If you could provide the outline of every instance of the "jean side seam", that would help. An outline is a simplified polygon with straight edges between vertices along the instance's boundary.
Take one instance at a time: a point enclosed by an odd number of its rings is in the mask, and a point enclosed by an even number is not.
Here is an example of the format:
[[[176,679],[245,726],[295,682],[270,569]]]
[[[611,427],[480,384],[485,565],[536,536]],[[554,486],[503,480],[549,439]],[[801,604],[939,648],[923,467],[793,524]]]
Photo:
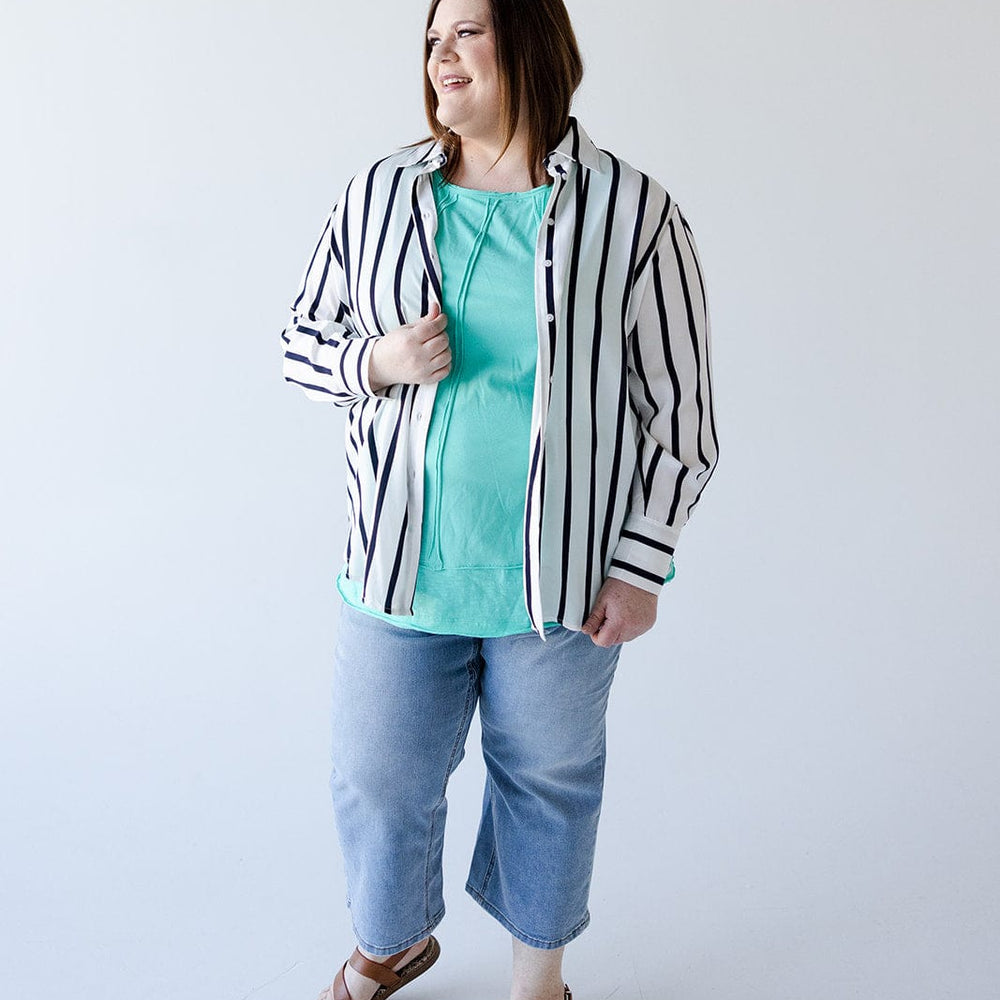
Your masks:
[[[492,847],[490,857],[483,876],[481,886],[481,891],[485,893],[491,880],[498,858],[495,834],[494,837],[494,846]],[[494,791],[495,787],[492,776],[488,772],[486,778],[490,792],[491,802],[494,798]]]
[[[491,852],[491,854],[483,880],[482,885],[482,890],[484,893],[487,889],[491,880],[496,865],[498,854],[495,847]]]
[[[429,893],[430,879],[431,857],[433,849],[435,825],[438,808],[436,805],[431,812],[430,828],[428,833],[427,846],[425,860],[425,877],[424,881],[425,899],[425,920],[430,920],[430,898]]]
[[[463,745],[472,708],[475,703],[474,671],[469,660],[466,665],[469,680],[466,699],[462,717],[449,756],[441,789],[439,801],[431,813],[431,826],[428,837],[425,861],[425,908],[426,920],[431,921],[429,893],[431,858],[433,847],[435,822],[438,811],[446,795],[447,786],[459,748]]]

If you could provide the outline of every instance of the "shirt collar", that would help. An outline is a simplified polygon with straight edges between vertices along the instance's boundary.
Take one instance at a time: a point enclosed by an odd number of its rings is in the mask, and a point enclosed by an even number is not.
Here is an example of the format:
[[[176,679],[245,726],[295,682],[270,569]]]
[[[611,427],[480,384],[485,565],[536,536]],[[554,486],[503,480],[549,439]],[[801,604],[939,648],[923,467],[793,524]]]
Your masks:
[[[561,167],[564,173],[567,162],[576,162],[585,167],[599,172],[603,170],[601,153],[577,119],[571,115],[566,133],[554,149],[550,151],[543,161],[547,171],[554,176]],[[410,159],[406,160],[406,165],[417,165],[421,174],[442,166],[447,158],[443,141],[439,139],[417,148]]]
[[[601,153],[577,119],[571,114],[567,131],[559,143],[546,157],[544,163],[551,174],[556,166],[571,161],[598,172],[603,170]]]

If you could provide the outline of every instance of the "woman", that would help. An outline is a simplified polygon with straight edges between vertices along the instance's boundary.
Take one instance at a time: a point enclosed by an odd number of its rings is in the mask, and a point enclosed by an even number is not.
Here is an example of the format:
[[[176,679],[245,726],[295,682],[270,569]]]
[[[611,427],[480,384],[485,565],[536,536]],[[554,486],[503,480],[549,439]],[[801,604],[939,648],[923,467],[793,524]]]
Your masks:
[[[560,1000],[571,995],[560,970],[564,946],[584,930],[604,775],[606,702],[622,645],[654,625],[658,592],[673,573],[673,548],[717,463],[706,302],[695,243],[677,206],[657,181],[595,145],[569,110],[583,67],[563,0],[432,0],[427,19],[425,97],[432,137],[387,156],[352,178],[329,215],[283,332],[285,377],[312,398],[345,407],[349,532],[338,584],[342,600],[333,681],[331,788],[357,945],[323,1000],[380,1000],[428,970],[440,951],[432,932],[444,915],[441,862],[448,778],[462,758],[472,713],[478,705],[488,774],[480,827],[466,889],[513,936],[512,1000]]]

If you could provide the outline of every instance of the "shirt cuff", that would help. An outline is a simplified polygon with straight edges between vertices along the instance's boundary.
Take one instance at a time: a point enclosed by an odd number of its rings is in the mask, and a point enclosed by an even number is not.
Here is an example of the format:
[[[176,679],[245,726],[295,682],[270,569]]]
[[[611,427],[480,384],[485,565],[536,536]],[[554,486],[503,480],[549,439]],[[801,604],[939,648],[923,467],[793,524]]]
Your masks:
[[[637,514],[631,514],[626,517],[607,575],[622,580],[651,593],[658,594],[665,582],[673,576],[673,557],[678,531],[674,528]]]
[[[345,353],[344,364],[344,370],[349,372],[357,382],[356,390],[362,395],[369,396],[387,396],[389,385],[376,390],[372,387],[369,371],[371,351],[379,337],[347,338],[342,349]]]

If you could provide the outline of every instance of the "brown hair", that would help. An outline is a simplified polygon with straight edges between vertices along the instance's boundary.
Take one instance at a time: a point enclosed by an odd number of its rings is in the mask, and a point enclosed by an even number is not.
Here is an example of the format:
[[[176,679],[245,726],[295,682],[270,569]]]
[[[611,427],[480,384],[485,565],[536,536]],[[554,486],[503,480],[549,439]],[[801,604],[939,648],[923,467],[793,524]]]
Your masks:
[[[583,63],[564,0],[489,0],[500,81],[501,119],[506,127],[501,157],[508,148],[518,128],[522,95],[526,103],[528,156],[533,184],[544,182],[543,159],[567,132],[572,96],[582,81]],[[431,48],[425,34],[423,54],[424,105],[432,136],[409,145],[415,146],[430,139],[442,139],[448,158],[442,169],[443,178],[450,179],[458,165],[461,138],[441,123],[436,116],[438,98],[426,70]],[[425,28],[430,28],[441,0],[431,0]]]

